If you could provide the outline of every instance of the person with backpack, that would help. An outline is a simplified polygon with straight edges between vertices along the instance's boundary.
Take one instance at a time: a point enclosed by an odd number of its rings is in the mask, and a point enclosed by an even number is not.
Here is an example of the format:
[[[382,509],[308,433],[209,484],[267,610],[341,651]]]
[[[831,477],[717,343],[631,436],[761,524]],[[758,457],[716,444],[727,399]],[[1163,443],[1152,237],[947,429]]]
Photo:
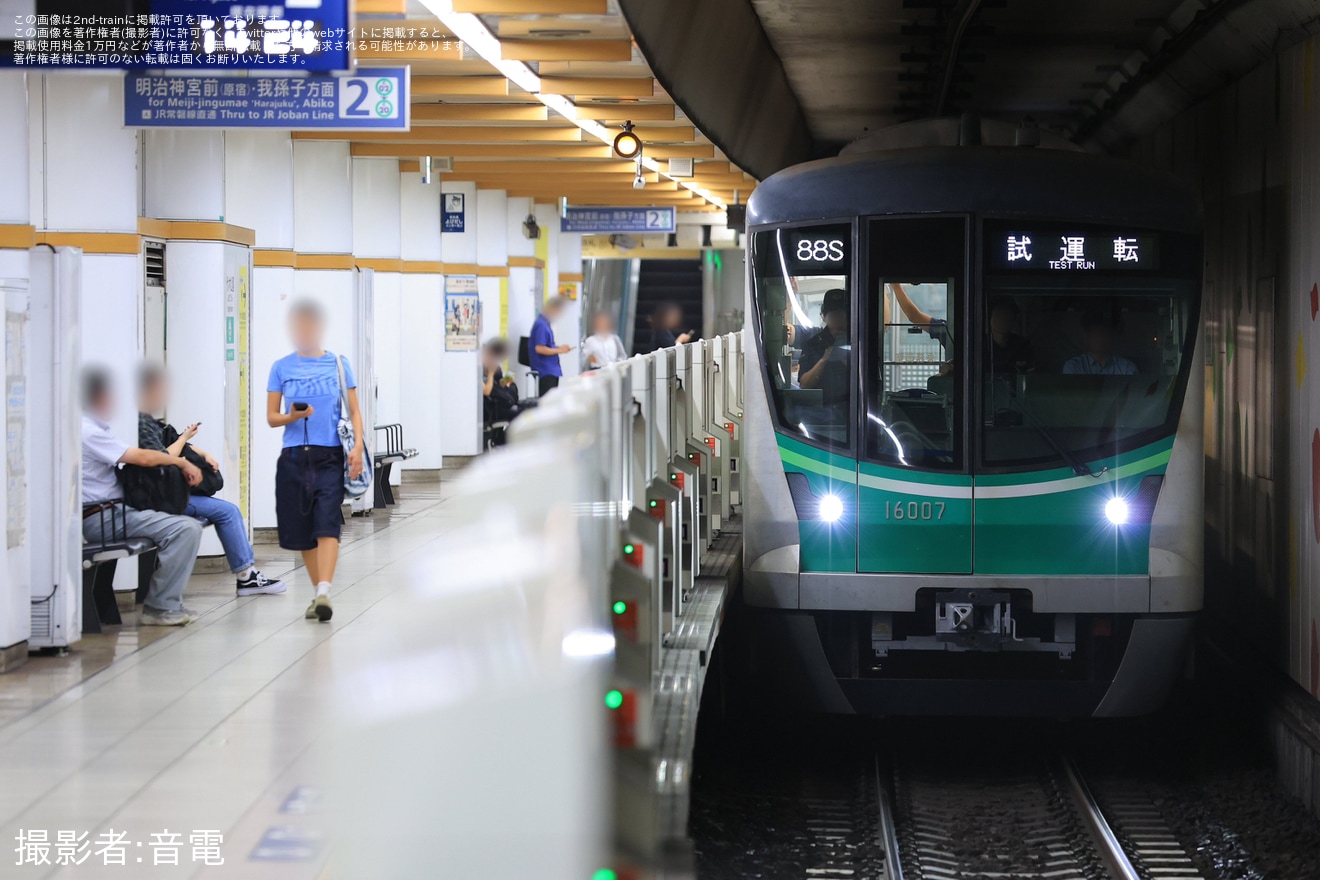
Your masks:
[[[202,481],[193,487],[184,514],[214,525],[229,564],[237,580],[236,591],[239,597],[284,593],[287,587],[281,580],[268,578],[256,568],[253,548],[247,537],[247,528],[239,507],[214,495],[223,487],[219,465],[214,457],[189,443],[198,432],[199,424],[189,425],[182,434],[155,415],[165,410],[168,397],[168,382],[164,371],[158,364],[144,364],[139,371],[138,394],[139,424],[139,447],[186,459],[202,472]]]
[[[345,478],[357,481],[365,468],[365,439],[355,377],[348,360],[323,349],[325,318],[320,305],[304,299],[291,305],[289,327],[295,351],[272,364],[268,384],[267,423],[273,428],[283,428],[282,451],[277,464],[275,483],[277,529],[281,548],[300,552],[316,592],[304,616],[324,622],[330,620],[333,612],[330,596],[343,526],[342,507],[345,496]],[[344,416],[351,420],[354,443],[346,454],[339,427]]]
[[[196,486],[204,477],[198,468],[182,458],[158,451],[126,446],[113,434],[110,424],[115,409],[110,374],[102,368],[87,367],[82,376],[83,415],[81,421],[81,478],[83,510],[82,528],[85,540],[95,545],[124,538],[144,537],[156,544],[158,565],[152,575],[139,620],[141,626],[184,626],[199,615],[183,605],[183,592],[192,572],[203,531],[201,523],[193,517],[134,507],[126,499],[120,475],[122,466],[181,471],[188,486]]]

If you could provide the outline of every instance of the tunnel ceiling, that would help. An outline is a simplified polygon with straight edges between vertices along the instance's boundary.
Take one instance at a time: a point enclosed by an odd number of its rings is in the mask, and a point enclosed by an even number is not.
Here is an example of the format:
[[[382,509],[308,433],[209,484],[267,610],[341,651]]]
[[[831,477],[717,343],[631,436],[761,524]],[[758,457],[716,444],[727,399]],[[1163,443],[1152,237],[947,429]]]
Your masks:
[[[982,0],[981,4],[887,0],[860,3],[854,0],[750,0],[802,106],[815,139],[841,145],[879,127],[919,117],[966,110],[1009,119],[1030,115],[1043,125],[1060,131],[1077,124],[1106,76],[1144,42],[1155,23],[1164,21],[1181,0],[1105,0],[1093,3],[1052,0]]]
[[[788,164],[834,153],[845,144],[881,127],[915,119],[970,111],[1014,122],[1030,115],[1042,126],[1091,148],[1112,151],[1319,28],[1320,0],[795,0],[671,0],[667,10],[683,9],[683,15],[646,15],[644,0],[619,0],[641,47],[679,104],[708,120],[702,130],[736,162],[761,177]],[[723,52],[697,51],[698,37],[691,37],[675,52],[664,31],[724,26],[746,14],[755,34],[727,38]],[[776,110],[758,131],[751,131],[747,102],[773,102]],[[734,97],[722,113],[707,92],[713,81]],[[811,144],[790,143],[802,133],[787,130],[796,118],[806,127]],[[774,91],[781,79],[792,94],[783,97]],[[767,83],[767,95],[758,94],[757,83]]]

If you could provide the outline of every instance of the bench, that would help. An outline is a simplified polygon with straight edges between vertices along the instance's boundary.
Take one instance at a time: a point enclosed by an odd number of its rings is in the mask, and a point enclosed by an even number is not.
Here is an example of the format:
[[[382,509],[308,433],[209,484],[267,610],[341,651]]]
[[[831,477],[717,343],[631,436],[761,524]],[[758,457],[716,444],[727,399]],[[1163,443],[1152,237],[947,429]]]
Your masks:
[[[374,463],[374,509],[383,509],[396,502],[390,484],[391,471],[394,464],[419,456],[419,449],[404,447],[402,424],[375,425],[376,434],[385,433],[385,443],[378,446],[378,451],[373,455]]]
[[[117,560],[154,553],[157,548],[148,537],[127,537],[123,502],[113,502],[90,515],[101,517],[101,542],[84,542],[82,563],[83,582],[82,633],[87,634],[100,633],[103,625],[117,625],[122,623],[113,588],[113,583]],[[111,527],[106,531],[106,519]]]

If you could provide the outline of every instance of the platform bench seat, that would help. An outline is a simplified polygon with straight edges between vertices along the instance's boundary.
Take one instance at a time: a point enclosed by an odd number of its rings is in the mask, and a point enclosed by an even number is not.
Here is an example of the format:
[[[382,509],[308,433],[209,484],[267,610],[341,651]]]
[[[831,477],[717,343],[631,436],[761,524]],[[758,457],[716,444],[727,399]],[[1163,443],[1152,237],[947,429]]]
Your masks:
[[[391,471],[394,464],[419,456],[419,450],[404,446],[402,425],[397,423],[375,426],[376,435],[384,434],[384,444],[378,444],[377,452],[373,455],[375,474],[374,509],[383,509],[396,502],[390,484]]]
[[[123,502],[112,502],[84,516],[101,516],[103,540],[98,542],[84,541],[82,560],[83,577],[82,630],[84,634],[101,632],[102,625],[117,625],[122,623],[113,588],[116,562],[121,559],[149,554],[154,556],[157,547],[148,537],[127,537]]]

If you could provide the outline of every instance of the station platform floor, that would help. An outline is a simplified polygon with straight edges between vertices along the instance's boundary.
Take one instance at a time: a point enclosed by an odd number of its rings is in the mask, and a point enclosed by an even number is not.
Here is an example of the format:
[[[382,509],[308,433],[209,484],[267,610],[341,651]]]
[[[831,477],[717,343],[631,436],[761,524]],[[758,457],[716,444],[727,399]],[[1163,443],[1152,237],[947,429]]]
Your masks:
[[[67,657],[32,657],[24,667],[0,677],[0,835],[6,842],[0,855],[0,878],[237,878],[335,878],[326,819],[326,718],[341,669],[336,650],[364,629],[378,610],[400,600],[410,559],[444,536],[454,524],[446,512],[446,481],[404,484],[397,506],[369,517],[348,519],[333,594],[334,618],[325,625],[302,617],[313,590],[296,555],[263,543],[255,547],[259,567],[289,583],[285,595],[236,598],[231,574],[193,575],[184,602],[203,615],[184,628],[136,628],[136,614],[125,615],[125,624],[81,641]],[[19,865],[20,830],[46,833],[51,865]],[[75,839],[77,865],[55,865],[61,833]],[[218,852],[208,849],[215,839],[197,832],[219,832]]]

